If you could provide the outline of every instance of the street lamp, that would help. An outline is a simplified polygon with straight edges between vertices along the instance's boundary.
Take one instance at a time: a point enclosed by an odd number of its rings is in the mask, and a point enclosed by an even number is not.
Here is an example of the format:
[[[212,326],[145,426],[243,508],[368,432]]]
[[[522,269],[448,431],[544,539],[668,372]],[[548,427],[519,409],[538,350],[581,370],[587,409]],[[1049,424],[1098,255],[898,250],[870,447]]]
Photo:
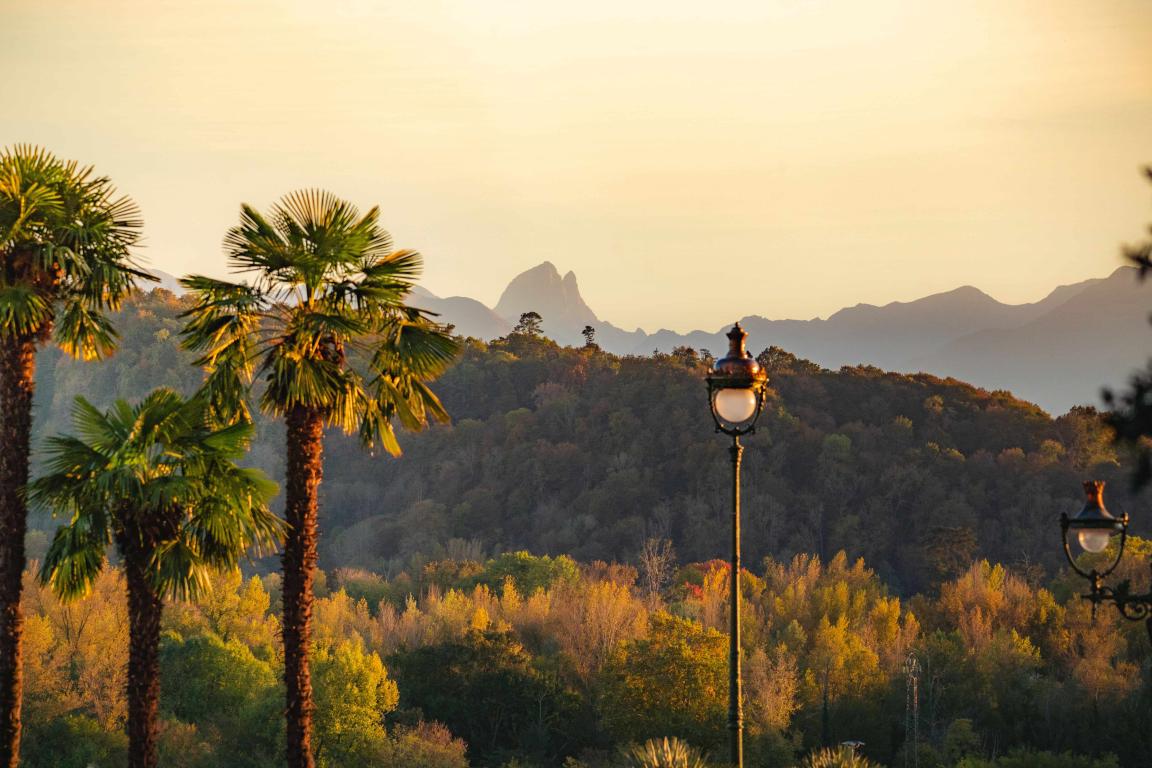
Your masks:
[[[1084,481],[1086,501],[1080,512],[1072,518],[1063,512],[1060,519],[1063,536],[1064,552],[1069,563],[1076,573],[1090,582],[1090,592],[1081,596],[1092,603],[1093,618],[1100,603],[1112,602],[1125,618],[1134,621],[1145,621],[1152,642],[1152,594],[1132,594],[1130,581],[1126,580],[1113,587],[1103,586],[1103,579],[1111,574],[1121,562],[1127,538],[1128,517],[1125,513],[1118,518],[1109,513],[1103,502],[1104,481]],[[1087,572],[1080,568],[1073,557],[1071,549],[1071,534],[1075,534],[1080,547],[1091,553],[1099,553],[1106,550],[1114,536],[1119,536],[1115,557],[1103,572],[1093,568]]]
[[[742,745],[743,725],[741,673],[740,572],[740,474],[742,451],[740,436],[752,433],[764,405],[767,374],[745,348],[746,333],[737,322],[728,333],[729,349],[726,356],[716,361],[706,378],[715,430],[733,437],[730,452],[733,471],[732,544],[730,583],[730,635],[729,710],[728,727],[730,732],[731,764],[737,768],[743,768],[743,754]]]

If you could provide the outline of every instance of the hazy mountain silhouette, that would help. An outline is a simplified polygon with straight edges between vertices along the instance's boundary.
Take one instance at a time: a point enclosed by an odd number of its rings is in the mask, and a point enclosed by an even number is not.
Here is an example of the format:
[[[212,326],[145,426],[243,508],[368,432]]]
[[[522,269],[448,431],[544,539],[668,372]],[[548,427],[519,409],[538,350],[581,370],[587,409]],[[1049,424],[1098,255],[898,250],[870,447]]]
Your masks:
[[[1076,404],[1099,404],[1102,385],[1120,385],[1132,369],[1142,364],[1152,346],[1152,331],[1146,321],[1152,294],[1141,290],[1133,269],[1122,266],[1110,276],[1056,288],[1040,302],[1017,305],[1004,304],[971,285],[908,302],[895,302],[880,306],[861,304],[841,310],[822,320],[773,320],[754,315],[741,318],[754,352],[773,344],[829,368],[865,363],[900,372],[923,372],[955,377],[989,389],[1006,389],[1057,414]],[[541,313],[546,334],[562,344],[581,344],[580,330],[587,324],[596,327],[599,346],[618,354],[645,354],[686,346],[720,352],[725,349],[724,328],[683,334],[665,329],[652,333],[623,330],[598,317],[581,296],[574,272],[561,277],[553,263],[545,262],[513,278],[494,309],[462,296],[440,299],[424,291],[417,292],[414,303],[441,314],[443,321],[455,324],[458,333],[489,339],[505,334],[524,311]]]
[[[456,332],[468,336],[485,339],[490,339],[505,335],[512,329],[513,323],[507,321],[479,301],[466,297],[455,296],[444,298],[438,297],[418,285],[413,290],[409,303],[414,306],[436,313],[439,321],[456,325]]]
[[[562,278],[553,263],[547,261],[520,274],[511,281],[503,293],[494,309],[495,313],[514,325],[522,314],[533,310],[543,317],[542,326],[545,334],[563,344],[574,344],[581,338],[580,333],[586,324],[596,325],[601,322],[584,301],[579,290],[575,274],[570,271]]]
[[[987,389],[1004,389],[1058,414],[1077,404],[1099,405],[1101,388],[1122,386],[1132,370],[1140,366],[1152,351],[1152,331],[1146,320],[1152,305],[1152,293],[1141,286],[1132,268],[1120,267],[1109,276],[1058,287],[1038,303],[1006,305],[974,287],[966,286],[908,302],[894,302],[881,306],[862,304],[840,310],[826,319],[774,320],[755,315],[740,318],[754,353],[773,344],[828,368],[864,364],[899,372],[922,372],[954,377]],[[664,329],[652,333],[623,330],[598,317],[582,297],[573,271],[563,276],[547,261],[513,278],[494,309],[466,296],[439,297],[417,286],[410,303],[438,314],[441,321],[454,324],[458,333],[488,340],[507,334],[523,312],[535,311],[542,315],[545,334],[564,345],[583,344],[581,331],[586,324],[596,328],[599,346],[612,353],[645,355],[683,345],[719,353],[726,349],[725,328],[683,334]],[[153,269],[161,287],[180,295],[185,292],[173,275]]]
[[[1033,400],[1042,406],[1057,413],[1077,403],[1099,404],[1102,386],[1121,387],[1132,370],[1145,362],[1152,347],[1152,330],[1147,323],[1152,294],[1136,280],[1134,268],[1121,268],[1105,279],[1081,284],[1082,288],[1045,313],[1013,328],[979,331],[957,339],[919,360],[918,368],[972,382],[989,389],[1005,389]]]

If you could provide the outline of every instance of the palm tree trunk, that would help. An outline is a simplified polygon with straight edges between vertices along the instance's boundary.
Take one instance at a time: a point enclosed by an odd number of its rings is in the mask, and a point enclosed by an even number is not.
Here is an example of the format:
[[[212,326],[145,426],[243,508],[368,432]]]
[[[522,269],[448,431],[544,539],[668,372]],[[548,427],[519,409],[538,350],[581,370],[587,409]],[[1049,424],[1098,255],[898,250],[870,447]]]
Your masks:
[[[0,455],[0,767],[15,768],[19,764],[22,694],[22,641],[23,615],[21,607],[22,579],[26,564],[25,547],[27,512],[23,491],[28,480],[36,343],[29,337],[15,337],[0,340]]]
[[[309,662],[312,628],[313,584],[317,561],[317,526],[318,492],[322,472],[323,418],[317,410],[295,407],[287,416],[286,517],[289,527],[282,556],[283,572],[283,635],[285,662],[287,768],[314,768],[312,749],[312,719],[314,707]]]
[[[127,679],[129,755],[129,768],[158,768],[157,740],[157,715],[160,691],[159,649],[162,607],[162,601],[146,577],[144,557],[137,555],[125,557],[130,629],[130,649]]]

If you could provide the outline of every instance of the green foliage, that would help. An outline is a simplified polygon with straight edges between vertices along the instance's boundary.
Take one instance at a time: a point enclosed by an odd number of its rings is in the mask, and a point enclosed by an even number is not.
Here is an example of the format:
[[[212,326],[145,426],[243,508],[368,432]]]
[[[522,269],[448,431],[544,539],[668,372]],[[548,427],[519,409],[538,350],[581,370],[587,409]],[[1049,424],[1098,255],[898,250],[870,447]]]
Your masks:
[[[109,768],[127,763],[127,737],[123,732],[106,730],[93,718],[83,715],[66,715],[43,724],[35,723],[30,724],[22,750],[22,764],[28,768]]]
[[[225,641],[210,633],[183,639],[171,634],[166,637],[161,647],[162,710],[176,720],[195,725],[202,737],[209,741],[217,754],[230,756],[230,764],[240,768],[261,768],[270,765],[273,757],[282,752],[281,691],[276,670],[270,663],[257,659],[248,646],[238,640]]]
[[[312,655],[312,674],[315,693],[316,712],[314,717],[316,754],[321,765],[332,766],[357,765],[380,749],[385,737],[383,717],[396,708],[398,697],[397,684],[389,679],[379,655],[365,651],[356,643],[345,641],[332,648],[320,647]]]
[[[48,439],[46,473],[29,486],[29,498],[35,503],[65,514],[70,520],[56,531],[42,565],[42,578],[65,598],[87,595],[105,561],[105,549],[115,541],[122,554],[140,563],[152,588],[159,594],[185,597],[205,591],[211,569],[234,568],[251,546],[271,546],[280,538],[281,522],[266,507],[277,488],[261,471],[237,466],[252,432],[251,426],[213,427],[208,421],[202,399],[185,400],[172,390],[158,389],[134,407],[122,399],[103,414],[83,398],[77,398],[73,416],[78,436],[62,435]]]
[[[507,579],[511,579],[521,594],[530,595],[538,590],[545,589],[558,582],[570,582],[575,580],[578,574],[578,568],[573,558],[563,555],[554,558],[547,556],[535,556],[525,550],[500,555],[486,563],[482,572],[477,575],[475,583],[485,584],[494,588],[502,586]]]
[[[243,204],[240,224],[229,230],[224,243],[233,272],[254,276],[251,285],[192,275],[181,282],[193,293],[194,306],[184,314],[189,319],[183,332],[186,346],[200,353],[197,363],[207,368],[204,390],[215,412],[224,419],[248,419],[247,394],[253,375],[261,377],[260,405],[265,412],[282,416],[297,408],[320,413],[326,422],[348,433],[358,433],[362,443],[400,454],[392,420],[416,430],[430,420],[447,421],[447,413],[425,382],[441,374],[455,356],[459,345],[423,312],[403,304],[422,268],[422,257],[412,250],[393,250],[391,236],[379,226],[379,210],[375,206],[363,215],[351,204],[319,189],[286,194],[267,215]]]
[[[801,763],[799,768],[879,768],[876,764],[847,747],[821,749],[807,755]]]
[[[621,753],[627,768],[708,768],[708,764],[704,756],[696,749],[681,739],[665,737],[661,739],[650,739],[640,745],[634,744],[621,749]]]
[[[459,641],[430,646],[396,654],[391,661],[400,689],[402,706],[417,709],[427,718],[441,722],[467,742],[470,758],[490,765],[503,753],[519,751],[541,758],[564,753],[578,732],[579,724],[573,718],[577,701],[555,681],[534,668],[523,646],[508,634],[472,632]]]
[[[1119,764],[1114,756],[1095,757],[1047,752],[1034,752],[1023,750],[1015,750],[1008,754],[993,760],[988,760],[972,757],[965,758],[956,764],[956,768],[1118,768]]]
[[[949,763],[958,763],[967,756],[978,754],[981,750],[979,735],[975,732],[971,719],[961,718],[950,723],[945,733],[944,740],[942,747],[945,760]]]
[[[72,356],[90,359],[106,355],[115,347],[115,332],[104,313],[117,307],[137,279],[148,277],[133,264],[131,251],[138,244],[142,224],[137,206],[129,198],[118,195],[108,178],[95,175],[92,168],[59,159],[43,149],[25,144],[0,150],[0,252],[5,268],[0,277],[0,337],[7,339],[39,340],[54,325],[58,345]]]
[[[725,731],[727,683],[727,640],[720,633],[667,613],[652,616],[648,637],[623,644],[603,670],[601,684],[602,700],[600,705],[606,729],[619,741],[640,741],[672,735],[694,744],[709,747],[722,743]]]

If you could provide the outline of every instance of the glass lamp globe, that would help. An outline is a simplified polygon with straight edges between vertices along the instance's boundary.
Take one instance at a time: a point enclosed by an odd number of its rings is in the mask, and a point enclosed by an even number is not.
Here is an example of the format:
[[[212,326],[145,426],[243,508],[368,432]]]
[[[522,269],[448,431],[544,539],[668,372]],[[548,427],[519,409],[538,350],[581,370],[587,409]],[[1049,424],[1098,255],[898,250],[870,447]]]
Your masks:
[[[748,421],[756,414],[757,400],[755,392],[751,389],[743,388],[726,388],[718,391],[715,397],[715,406],[716,412],[722,420],[730,424],[737,425]]]
[[[1106,529],[1102,530],[1099,529],[1095,530],[1080,530],[1077,535],[1080,546],[1086,551],[1092,553],[1098,553],[1107,549],[1111,537],[1112,531]]]

